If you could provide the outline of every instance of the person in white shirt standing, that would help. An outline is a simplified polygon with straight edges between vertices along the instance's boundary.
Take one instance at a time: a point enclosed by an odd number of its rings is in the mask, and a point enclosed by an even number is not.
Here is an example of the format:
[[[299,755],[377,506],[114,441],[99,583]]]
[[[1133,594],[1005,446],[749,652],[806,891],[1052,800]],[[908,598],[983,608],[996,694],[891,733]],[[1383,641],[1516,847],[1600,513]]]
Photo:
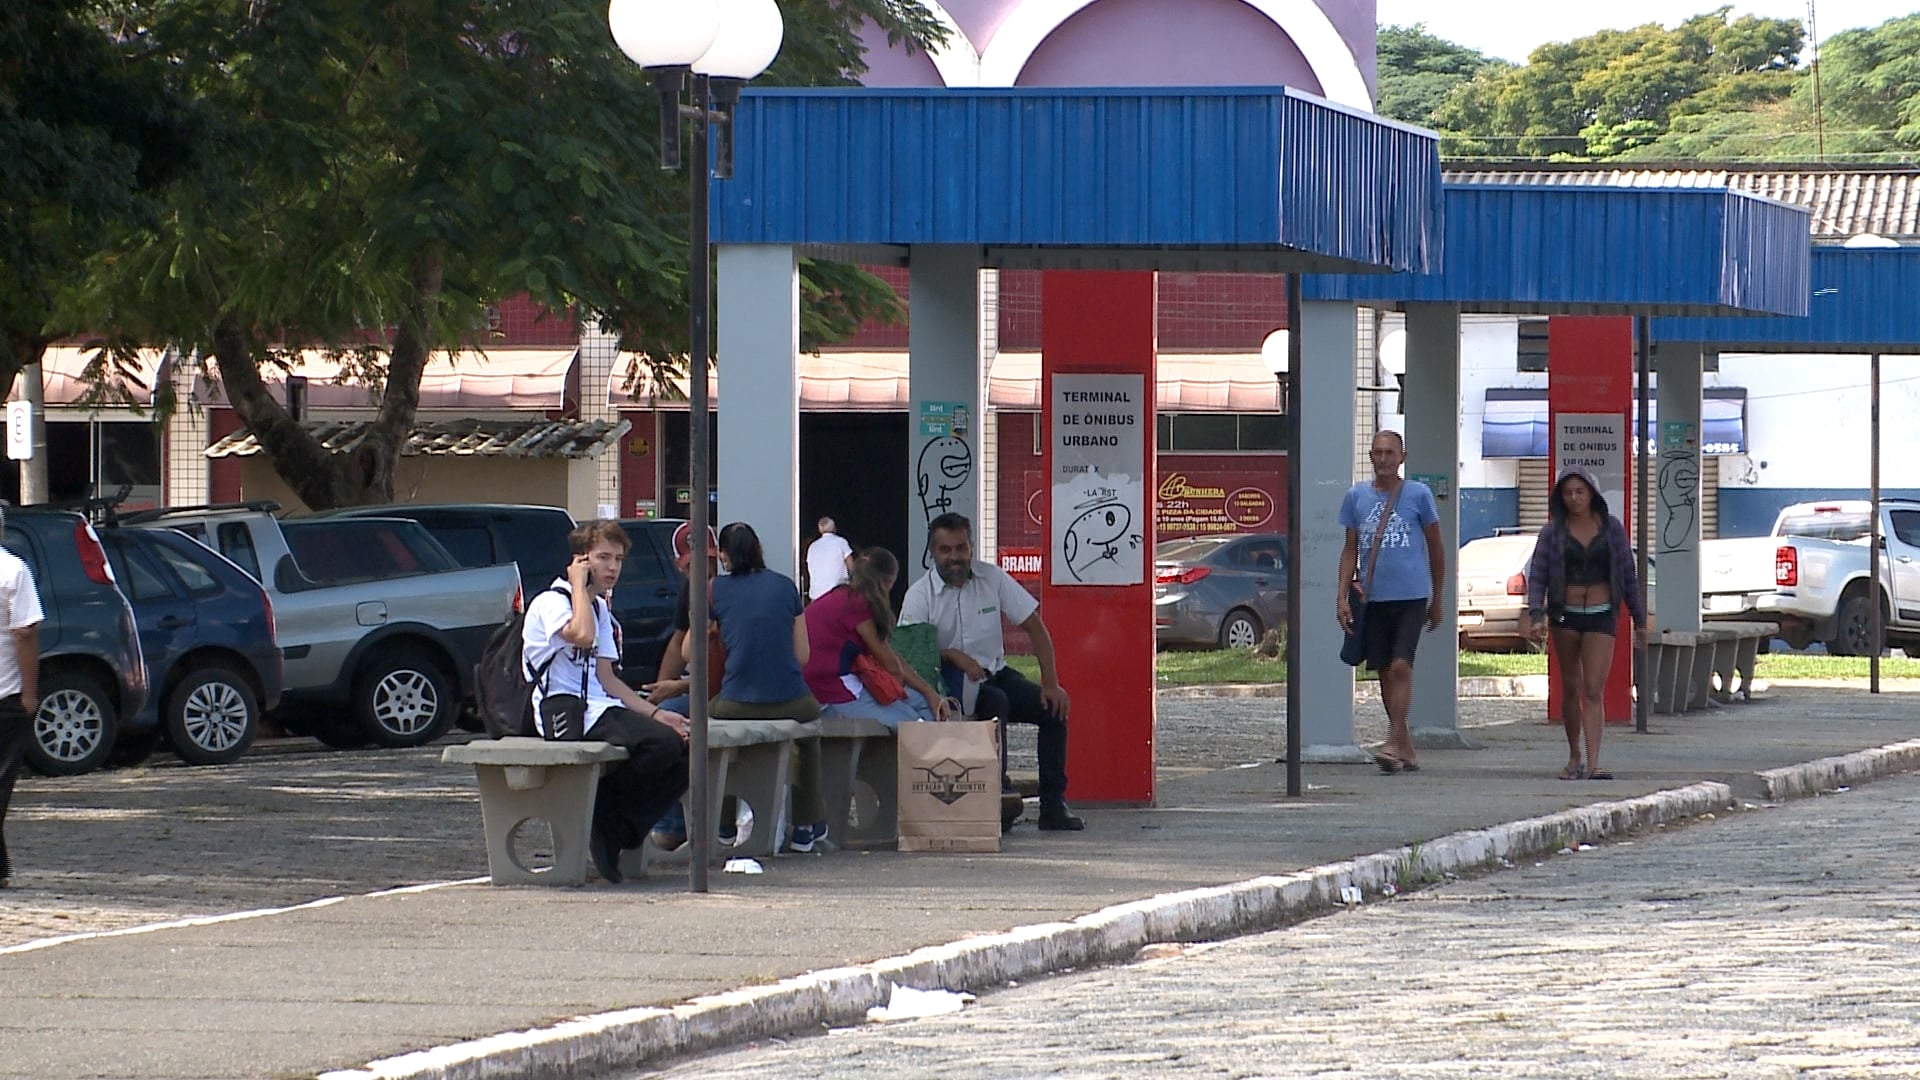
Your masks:
[[[1069,697],[1058,682],[1053,643],[1038,610],[1038,601],[997,566],[974,560],[970,519],[957,513],[945,513],[930,521],[928,545],[935,570],[909,587],[900,610],[900,624],[934,623],[948,694],[960,698],[965,715],[1038,727],[1039,828],[1044,831],[1079,831],[1086,825],[1065,803]],[[1006,664],[1002,617],[1029,633],[1042,680],[1038,686]],[[1009,787],[1003,774],[1003,831],[1010,829],[1021,813],[1018,796],[1007,796]]]
[[[38,626],[44,616],[32,576],[24,562],[10,551],[0,547],[0,622],[7,630],[6,639],[0,642],[0,890],[11,886],[13,867],[5,840],[4,823],[38,703]]]
[[[829,517],[821,517],[816,524],[820,535],[807,549],[808,600],[818,599],[849,580],[853,553],[849,543],[837,534],[835,521]]]
[[[589,851],[602,879],[620,884],[619,852],[640,846],[653,826],[689,787],[686,717],[647,701],[621,680],[616,669],[620,656],[610,607],[599,599],[617,583],[631,541],[616,521],[598,520],[576,527],[569,535],[570,561],[566,575],[528,602],[523,629],[523,662],[532,685],[537,728],[544,738],[590,738],[626,748],[629,758],[606,769],[598,787]]]

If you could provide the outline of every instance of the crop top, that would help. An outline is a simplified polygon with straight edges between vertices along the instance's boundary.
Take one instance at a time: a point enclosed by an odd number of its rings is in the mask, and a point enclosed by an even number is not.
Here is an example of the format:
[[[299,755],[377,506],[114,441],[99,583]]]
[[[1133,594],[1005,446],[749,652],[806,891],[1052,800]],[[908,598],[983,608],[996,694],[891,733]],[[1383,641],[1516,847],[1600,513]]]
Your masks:
[[[1611,583],[1611,554],[1606,529],[1600,529],[1589,544],[1583,544],[1569,532],[1564,547],[1564,583],[1569,586],[1585,586]]]

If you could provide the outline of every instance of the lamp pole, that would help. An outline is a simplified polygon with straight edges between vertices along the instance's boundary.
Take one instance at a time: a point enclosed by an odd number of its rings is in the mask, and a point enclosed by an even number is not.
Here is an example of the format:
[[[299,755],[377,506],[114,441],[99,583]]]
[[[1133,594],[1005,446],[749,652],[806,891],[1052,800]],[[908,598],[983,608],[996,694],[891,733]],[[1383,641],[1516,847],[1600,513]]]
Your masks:
[[[706,540],[711,524],[709,388],[711,281],[709,191],[712,178],[732,175],[731,121],[741,85],[767,69],[779,50],[785,28],[774,0],[612,0],[608,10],[610,31],[623,52],[651,75],[660,103],[662,168],[669,171],[679,168],[682,125],[691,120],[689,287],[689,639],[694,645],[689,651],[690,890],[708,892],[713,830],[708,753],[709,711],[707,634],[709,622],[709,557]],[[691,74],[691,104],[681,101]],[[713,131],[716,153],[709,155],[709,132]]]

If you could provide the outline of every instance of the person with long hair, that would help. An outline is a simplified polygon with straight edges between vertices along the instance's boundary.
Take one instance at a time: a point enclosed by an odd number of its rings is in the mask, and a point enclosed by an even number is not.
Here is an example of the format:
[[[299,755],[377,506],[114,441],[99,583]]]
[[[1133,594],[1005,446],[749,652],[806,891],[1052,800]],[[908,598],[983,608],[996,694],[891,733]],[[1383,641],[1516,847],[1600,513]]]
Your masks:
[[[709,712],[714,719],[792,719],[806,722],[816,719],[821,711],[801,672],[810,655],[802,600],[794,580],[767,567],[760,539],[750,525],[739,521],[725,526],[718,535],[720,560],[725,573],[712,581],[710,610],[726,655],[719,693],[711,701]],[[821,751],[818,737],[795,740],[797,771],[792,790],[793,826],[787,846],[794,851],[809,852],[826,836],[826,815],[821,792]],[[690,661],[694,644],[689,637],[682,641],[683,657]]]
[[[1629,613],[1636,647],[1644,642],[1647,629],[1645,596],[1635,568],[1634,552],[1622,521],[1613,515],[1592,474],[1576,465],[1562,470],[1549,500],[1549,521],[1540,532],[1527,572],[1528,601],[1522,631],[1535,642],[1550,634],[1561,682],[1563,722],[1570,758],[1558,777],[1564,780],[1614,780],[1613,773],[1601,765],[1600,752],[1604,722],[1604,688],[1613,662],[1618,615],[1622,606]]]
[[[809,638],[809,658],[803,672],[809,689],[822,704],[822,715],[872,718],[890,727],[921,719],[947,720],[947,701],[888,646],[896,622],[889,596],[899,573],[898,559],[884,547],[869,547],[855,556],[848,580],[830,589],[808,605],[804,614]],[[867,654],[902,681],[906,697],[886,704],[879,703],[854,672],[855,661]]]

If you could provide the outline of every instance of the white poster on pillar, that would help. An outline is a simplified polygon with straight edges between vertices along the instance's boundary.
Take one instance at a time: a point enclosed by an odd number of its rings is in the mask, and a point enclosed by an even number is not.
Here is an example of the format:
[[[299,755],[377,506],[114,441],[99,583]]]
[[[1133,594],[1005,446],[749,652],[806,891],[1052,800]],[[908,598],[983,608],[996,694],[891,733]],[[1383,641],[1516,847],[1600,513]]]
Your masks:
[[[1556,474],[1574,466],[1584,469],[1596,478],[1611,515],[1625,521],[1631,520],[1626,497],[1627,456],[1629,443],[1626,416],[1616,413],[1579,413],[1557,412],[1555,416],[1554,442]]]
[[[1143,553],[1149,525],[1145,512],[1146,429],[1149,422],[1143,375],[1055,374],[1052,380],[1050,423],[1053,474],[1050,481],[1051,581],[1054,585],[1135,585],[1145,581]]]

